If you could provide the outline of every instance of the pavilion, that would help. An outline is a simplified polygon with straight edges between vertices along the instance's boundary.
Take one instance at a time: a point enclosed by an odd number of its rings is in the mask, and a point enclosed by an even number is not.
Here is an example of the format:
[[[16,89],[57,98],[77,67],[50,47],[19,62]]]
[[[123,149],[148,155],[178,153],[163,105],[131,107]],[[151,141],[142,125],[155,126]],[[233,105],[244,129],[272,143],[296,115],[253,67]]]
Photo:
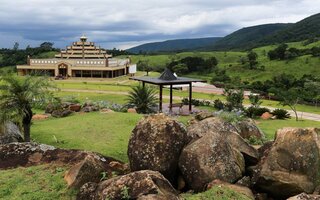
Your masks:
[[[163,86],[169,85],[170,87],[170,100],[169,107],[171,113],[173,105],[172,100],[173,100],[172,96],[172,91],[173,85],[181,85],[188,84],[189,86],[189,112],[193,111],[192,110],[192,101],[191,103],[192,97],[192,83],[195,82],[206,82],[206,81],[198,79],[189,78],[183,77],[178,77],[173,74],[170,70],[166,68],[165,70],[158,78],[154,77],[145,76],[141,77],[130,77],[131,80],[134,80],[142,82],[143,86],[145,86],[145,83],[156,85],[158,85],[160,89],[159,98],[159,112],[162,112],[162,102]]]

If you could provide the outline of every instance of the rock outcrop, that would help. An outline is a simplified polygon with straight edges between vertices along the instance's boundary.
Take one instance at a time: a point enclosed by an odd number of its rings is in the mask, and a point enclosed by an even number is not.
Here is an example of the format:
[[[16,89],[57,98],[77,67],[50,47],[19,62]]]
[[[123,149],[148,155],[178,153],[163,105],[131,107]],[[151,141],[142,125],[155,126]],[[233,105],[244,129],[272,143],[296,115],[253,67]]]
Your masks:
[[[204,135],[199,139],[193,142],[184,148],[181,154],[179,161],[179,167],[182,173],[184,178],[188,184],[190,188],[198,192],[203,191],[208,183],[216,179],[219,179],[231,183],[235,182],[242,177],[245,169],[245,163],[244,159],[242,155],[237,149],[232,147],[219,132],[207,131],[207,134]]]
[[[66,174],[65,178],[70,187],[80,187],[82,183],[91,182],[97,182],[100,180],[102,171],[106,173],[106,178],[112,177],[114,173],[121,174],[128,172],[127,167],[123,163],[112,158],[106,157],[96,153],[78,150],[71,150],[56,148],[52,146],[42,144],[30,143],[12,143],[4,145],[0,145],[0,169],[7,169],[22,166],[26,167],[35,165],[48,163],[55,164],[59,164],[71,166],[71,169]]]
[[[132,171],[144,170],[148,169],[149,170],[158,171],[171,181],[173,180],[176,175],[176,171],[178,167],[178,161],[181,152],[186,143],[186,130],[184,125],[162,114],[148,116],[140,120],[132,132],[129,142],[128,149],[128,154],[130,165]]]
[[[63,110],[55,110],[51,113],[52,117],[60,118],[69,116],[69,115],[73,112],[67,109]]]
[[[320,180],[320,173],[319,169],[320,163],[320,140],[319,136],[320,132],[319,129],[313,128],[306,129],[296,128],[284,128],[277,131],[275,140],[271,148],[268,152],[262,159],[258,165],[258,169],[254,177],[254,180],[256,187],[278,198],[286,198],[303,192],[312,193],[319,184]]]
[[[165,179],[165,177],[158,172],[147,170],[143,170],[141,171],[137,171],[126,175],[115,177],[105,181],[98,183],[100,184],[92,183],[87,183],[81,188],[79,193],[77,197],[78,200],[103,200],[107,199],[112,200],[127,199],[148,200],[146,199],[161,200],[178,200],[180,199],[177,192],[171,185],[169,181]]]
[[[286,200],[320,200],[320,195],[312,195],[304,193],[302,193],[300,194],[289,198]]]
[[[88,155],[84,160],[76,164],[69,169],[66,173],[64,177],[69,187],[79,188],[83,185],[88,182],[99,182],[102,176],[101,176],[105,169],[101,160],[91,155]]]
[[[7,122],[2,125],[0,125],[0,145],[2,144],[6,144],[14,142],[22,142],[23,140],[23,139],[22,135],[18,126],[11,122]]]
[[[245,139],[249,139],[252,137],[257,139],[261,139],[265,138],[265,137],[262,131],[260,130],[252,119],[248,119],[246,120],[240,121],[235,124],[236,127],[240,136]]]
[[[241,152],[244,156],[247,164],[252,165],[256,164],[257,163],[259,159],[259,155],[257,150],[248,144],[238,133],[238,131],[236,127],[230,123],[223,120],[219,118],[217,118],[211,117],[213,118],[208,118],[189,126],[187,133],[189,142],[190,141],[194,141],[202,137],[209,132],[212,132],[219,133],[224,139],[226,141],[234,148]]]

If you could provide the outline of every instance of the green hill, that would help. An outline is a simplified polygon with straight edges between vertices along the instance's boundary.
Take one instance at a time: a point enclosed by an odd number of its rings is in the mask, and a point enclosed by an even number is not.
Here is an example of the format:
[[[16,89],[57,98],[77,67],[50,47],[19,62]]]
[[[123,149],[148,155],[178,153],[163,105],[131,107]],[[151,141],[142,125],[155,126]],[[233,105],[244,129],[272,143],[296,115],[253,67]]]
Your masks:
[[[186,39],[168,40],[163,42],[159,42],[149,43],[137,46],[126,50],[127,51],[131,53],[137,53],[146,52],[150,53],[159,52],[171,52],[184,51],[197,49],[208,45],[208,44],[212,45],[221,38],[219,37],[211,37],[207,38]]]
[[[283,73],[291,74],[297,77],[301,77],[305,74],[311,74],[320,77],[320,58],[309,55],[303,55],[291,60],[269,60],[267,53],[278,46],[276,45],[269,45],[253,49],[258,55],[258,66],[265,66],[265,70],[251,70],[241,64],[240,59],[242,57],[246,57],[247,52],[228,51],[224,52],[220,51],[202,52],[184,52],[175,54],[149,55],[131,55],[132,61],[136,63],[140,60],[148,60],[151,67],[158,68],[164,68],[168,62],[169,63],[172,58],[181,59],[188,56],[198,56],[204,58],[208,58],[212,56],[216,57],[218,61],[218,67],[222,69],[226,69],[226,73],[232,78],[239,77],[241,80],[251,82],[259,80],[264,80],[271,79],[275,75]],[[305,40],[300,42],[288,43],[288,46],[300,49],[309,49],[315,46],[320,47],[320,41],[305,45]],[[213,73],[203,74],[193,73],[186,76],[197,77],[209,80],[213,77]]]
[[[265,37],[274,33],[280,30],[282,30],[290,26],[290,24],[268,24],[264,25],[261,25],[244,28],[241,29],[235,32],[230,34],[218,41],[214,44],[203,49],[210,50],[220,50],[241,49],[248,49],[253,47],[257,47]]]
[[[241,29],[223,38],[207,49],[208,50],[228,50],[232,49],[245,50],[250,49],[261,46],[275,44],[283,43],[300,41],[310,39],[314,39],[320,36],[320,14],[315,14],[300,21],[296,23],[292,24],[269,24],[250,27]]]
[[[286,28],[265,37],[261,42],[265,44],[271,44],[287,42],[293,42],[320,37],[320,13],[311,16],[300,21],[294,24],[292,24]]]

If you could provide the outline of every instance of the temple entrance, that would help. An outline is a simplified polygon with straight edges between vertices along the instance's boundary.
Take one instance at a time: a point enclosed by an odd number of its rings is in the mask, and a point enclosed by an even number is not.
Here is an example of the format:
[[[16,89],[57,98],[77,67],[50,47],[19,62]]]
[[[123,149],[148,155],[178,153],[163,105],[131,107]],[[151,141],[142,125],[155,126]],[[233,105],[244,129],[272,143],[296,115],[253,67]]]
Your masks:
[[[67,71],[68,67],[65,63],[62,63],[58,65],[58,71],[59,69],[58,73],[59,72],[58,76],[63,77],[67,77],[68,75]]]

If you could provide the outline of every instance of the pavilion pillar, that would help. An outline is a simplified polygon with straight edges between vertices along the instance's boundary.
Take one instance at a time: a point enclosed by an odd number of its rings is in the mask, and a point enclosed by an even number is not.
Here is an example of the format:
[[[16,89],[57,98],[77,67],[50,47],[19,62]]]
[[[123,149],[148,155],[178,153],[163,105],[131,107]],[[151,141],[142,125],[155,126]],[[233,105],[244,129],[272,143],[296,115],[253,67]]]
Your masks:
[[[144,89],[145,86],[145,82],[143,80],[142,85]]]
[[[170,99],[169,110],[171,114],[172,110],[172,98],[173,100],[172,95],[173,97],[172,92],[172,85],[170,85]]]
[[[189,112],[193,111],[192,110],[192,82],[190,82],[189,85]]]
[[[160,89],[159,98],[159,112],[162,112],[162,93],[163,87],[164,86],[160,85]]]

